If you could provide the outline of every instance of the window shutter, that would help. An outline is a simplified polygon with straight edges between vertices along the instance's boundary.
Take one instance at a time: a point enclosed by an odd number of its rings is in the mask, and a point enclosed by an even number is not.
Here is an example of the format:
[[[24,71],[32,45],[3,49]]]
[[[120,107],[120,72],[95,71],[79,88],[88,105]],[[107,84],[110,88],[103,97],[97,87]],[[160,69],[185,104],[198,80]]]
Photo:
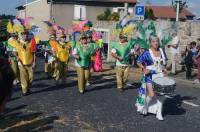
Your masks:
[[[78,19],[85,20],[86,18],[86,6],[82,5],[75,5],[74,8],[74,19]]]

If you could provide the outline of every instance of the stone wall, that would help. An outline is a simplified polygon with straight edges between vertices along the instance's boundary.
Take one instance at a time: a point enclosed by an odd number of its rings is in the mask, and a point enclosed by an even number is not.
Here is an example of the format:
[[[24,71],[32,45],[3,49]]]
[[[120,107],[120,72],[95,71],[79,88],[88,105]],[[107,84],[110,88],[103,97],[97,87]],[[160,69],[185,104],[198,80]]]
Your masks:
[[[176,25],[177,31],[180,38],[180,45],[178,59],[180,62],[181,58],[181,51],[182,53],[185,49],[186,45],[193,41],[196,41],[198,37],[199,39],[200,37],[200,21],[188,21],[186,22],[178,22]],[[118,38],[118,36],[113,36],[112,31],[115,29],[117,22],[113,22],[99,21],[100,22],[96,22],[94,25],[95,28],[100,28],[109,29],[110,31],[110,41],[116,41]],[[174,22],[162,20],[159,20],[155,21],[155,22],[157,26],[157,30],[159,27],[163,27],[167,29],[167,28],[171,28],[172,23],[174,23]],[[170,60],[170,53],[168,51],[170,50],[166,50],[167,55]],[[109,59],[109,61],[112,61],[112,59]]]

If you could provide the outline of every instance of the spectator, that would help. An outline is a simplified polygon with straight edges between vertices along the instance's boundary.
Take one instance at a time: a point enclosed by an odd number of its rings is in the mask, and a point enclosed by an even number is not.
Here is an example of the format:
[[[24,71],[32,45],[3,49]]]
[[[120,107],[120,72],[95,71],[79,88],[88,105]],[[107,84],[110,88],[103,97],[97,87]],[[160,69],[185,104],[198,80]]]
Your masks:
[[[197,65],[198,73],[197,78],[194,82],[196,83],[200,83],[200,38],[198,39],[197,40],[197,55],[198,56],[194,57],[194,59]]]
[[[197,46],[195,41],[194,41],[192,42],[191,43],[191,49],[193,57],[197,56]]]
[[[9,98],[11,95],[11,93],[13,85],[14,77],[14,73],[11,68],[7,60],[3,58],[0,58],[0,113],[3,112],[6,102]]]
[[[171,58],[171,66],[172,64],[171,72],[173,75],[176,74],[176,63],[179,46],[179,42],[180,44],[179,38],[176,32],[175,32],[172,34],[173,38],[171,44],[168,45],[168,48],[170,48]]]
[[[191,76],[193,64],[193,55],[192,48],[194,47],[192,47],[194,43],[193,42],[189,44],[188,44],[185,51],[185,59],[186,73],[186,79],[190,80],[192,77]]]

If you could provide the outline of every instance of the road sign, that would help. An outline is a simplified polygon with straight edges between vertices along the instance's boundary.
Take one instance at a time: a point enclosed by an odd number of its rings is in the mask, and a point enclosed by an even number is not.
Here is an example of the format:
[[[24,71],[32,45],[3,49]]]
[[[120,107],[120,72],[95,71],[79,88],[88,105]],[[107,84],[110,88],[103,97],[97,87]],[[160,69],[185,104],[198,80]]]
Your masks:
[[[136,5],[135,8],[135,18],[138,20],[144,20],[145,10],[145,6],[143,5]]]

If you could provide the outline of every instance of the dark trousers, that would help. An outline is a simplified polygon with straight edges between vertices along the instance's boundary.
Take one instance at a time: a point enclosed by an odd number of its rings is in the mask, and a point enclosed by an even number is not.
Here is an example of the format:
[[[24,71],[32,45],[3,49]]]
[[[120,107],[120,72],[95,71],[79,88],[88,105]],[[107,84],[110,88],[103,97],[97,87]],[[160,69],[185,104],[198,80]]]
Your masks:
[[[200,80],[200,58],[198,58],[197,61],[198,74],[197,78]]]
[[[186,64],[186,78],[189,79],[191,78],[192,72],[192,64]]]

